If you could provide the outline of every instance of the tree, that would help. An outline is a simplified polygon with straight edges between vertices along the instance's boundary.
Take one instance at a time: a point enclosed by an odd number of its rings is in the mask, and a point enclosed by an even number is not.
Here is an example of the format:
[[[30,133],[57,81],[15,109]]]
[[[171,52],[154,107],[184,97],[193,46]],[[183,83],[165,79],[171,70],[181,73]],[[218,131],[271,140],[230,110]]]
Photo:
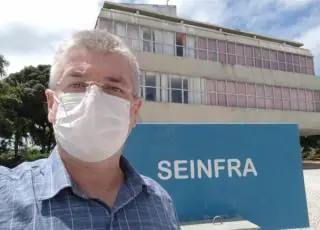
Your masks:
[[[6,70],[5,70],[6,68],[9,64],[9,62],[5,59],[3,55],[0,54],[0,77],[2,77],[6,75]]]
[[[8,137],[10,133],[15,147],[15,154],[18,155],[19,147],[22,143],[22,138],[31,138],[35,144],[41,147],[41,152],[48,152],[53,148],[55,144],[52,125],[47,121],[47,110],[45,94],[45,90],[48,86],[50,67],[49,65],[40,65],[36,67],[31,66],[26,67],[19,72],[11,74],[5,79],[3,81],[3,87],[8,87],[3,97],[8,99],[11,98],[17,102],[15,103],[8,103],[4,108],[4,119],[2,119],[3,127],[7,127],[8,132],[0,135]],[[7,119],[10,122],[6,122]]]

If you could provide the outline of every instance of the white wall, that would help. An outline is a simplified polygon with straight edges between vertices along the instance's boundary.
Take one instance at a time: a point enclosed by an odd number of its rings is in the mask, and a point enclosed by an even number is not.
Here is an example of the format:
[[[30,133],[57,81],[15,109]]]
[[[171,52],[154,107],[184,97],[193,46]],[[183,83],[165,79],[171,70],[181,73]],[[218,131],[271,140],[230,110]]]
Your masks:
[[[309,112],[286,111],[270,110],[264,110],[236,108],[214,106],[196,105],[184,104],[166,103],[144,102],[140,114],[141,118],[141,122],[148,123],[204,123],[291,123],[298,124],[302,134],[304,135],[313,134],[320,134],[320,118],[319,113]]]

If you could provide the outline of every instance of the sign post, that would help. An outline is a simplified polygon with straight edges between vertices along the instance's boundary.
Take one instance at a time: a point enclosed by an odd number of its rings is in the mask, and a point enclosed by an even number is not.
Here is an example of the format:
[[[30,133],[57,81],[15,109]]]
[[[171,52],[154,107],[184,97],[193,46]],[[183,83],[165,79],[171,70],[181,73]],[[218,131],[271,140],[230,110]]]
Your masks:
[[[244,124],[140,124],[133,131],[125,148],[124,154],[140,172],[152,178],[161,184],[173,198],[181,222],[210,220],[215,216],[224,216],[228,218],[240,217],[253,223],[264,229],[287,229],[309,227],[300,149],[298,128],[296,125]]]

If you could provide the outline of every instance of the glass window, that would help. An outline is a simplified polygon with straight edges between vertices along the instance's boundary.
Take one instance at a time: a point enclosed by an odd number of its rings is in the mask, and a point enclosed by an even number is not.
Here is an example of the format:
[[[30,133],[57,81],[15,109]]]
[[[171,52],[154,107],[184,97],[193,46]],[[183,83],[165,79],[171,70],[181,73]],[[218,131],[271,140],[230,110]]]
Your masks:
[[[226,53],[226,42],[224,41],[220,41],[219,39],[218,44],[218,49],[219,53]]]
[[[235,43],[233,42],[228,42],[227,45],[227,50],[228,54],[235,54]]]
[[[182,79],[178,77],[171,77],[170,80],[170,88],[169,92],[170,94],[171,102],[176,103],[182,103]]]
[[[246,102],[246,96],[244,95],[238,95],[238,107],[246,108],[247,107]]]
[[[234,82],[227,82],[227,93],[232,94],[236,94],[236,83]]]
[[[119,22],[115,22],[115,27],[116,35],[117,35],[123,39],[124,38],[126,38],[126,24]]]
[[[218,105],[225,106],[227,106],[227,98],[225,94],[218,94]]]
[[[267,86],[266,84],[265,89],[265,97],[273,97],[273,90],[272,86]]]
[[[246,93],[246,87],[245,83],[237,83],[237,94],[241,94],[245,95]]]
[[[256,101],[257,107],[258,108],[265,108],[265,99],[262,97],[257,97]]]
[[[206,80],[206,87],[207,91],[212,91],[216,92],[216,81],[214,80]]]
[[[154,75],[145,75],[145,99],[149,101],[157,101],[157,95],[156,80],[156,76]]]
[[[271,98],[267,98],[266,97],[265,102],[266,109],[273,109],[274,105],[273,104],[273,99]]]
[[[213,51],[217,51],[217,45],[216,40],[210,39],[208,39],[208,50]]]
[[[274,109],[281,110],[282,110],[282,100],[277,98],[275,98],[274,101]]]
[[[314,68],[313,57],[307,57],[307,67],[310,68]]]
[[[127,34],[128,39],[129,47],[136,51],[140,51],[140,47],[139,34],[139,30],[138,26],[129,24],[127,26],[127,30],[128,36]]]
[[[263,59],[267,60],[271,59],[269,57],[269,50],[268,49],[264,49],[263,47],[262,51],[262,55]]]
[[[280,99],[282,98],[281,87],[273,87],[273,93],[275,98]]]
[[[288,53],[284,54],[286,55],[286,62],[289,63],[293,63],[292,54]]]
[[[164,54],[173,55],[175,54],[175,33],[168,31],[163,31],[163,44],[164,42],[163,48],[163,52]]]
[[[270,51],[270,60],[275,61],[277,60],[277,51],[271,50]]]
[[[256,108],[256,98],[252,96],[248,96],[247,99],[247,107],[250,108]]]
[[[100,18],[99,21],[99,29],[103,29],[108,31],[112,33],[113,33],[113,25],[112,27],[113,22],[110,20],[108,20]]]
[[[257,47],[255,47],[254,50],[254,57],[259,58],[261,58],[261,48]]]
[[[283,87],[282,90],[282,98],[290,98],[290,89],[285,87]]]
[[[278,60],[281,62],[285,62],[285,53],[283,52],[278,51]]]
[[[299,89],[298,92],[298,100],[301,101],[305,101],[306,99],[306,94],[304,89]]]
[[[154,29],[153,32],[154,39],[152,40],[154,40],[154,44],[155,48],[154,47],[154,52],[163,54],[163,43],[162,32],[163,31]]]
[[[237,64],[244,65],[245,65],[244,50],[244,45],[238,44],[236,44],[236,50],[237,60]]]
[[[195,36],[193,36],[187,35],[186,39],[187,47],[187,56],[189,57],[196,58],[196,40]]]
[[[205,38],[198,37],[197,39],[198,53],[199,59],[206,60],[207,60],[207,39]]]
[[[227,97],[228,106],[234,107],[237,106],[237,96],[236,95],[228,94]]]
[[[298,65],[300,64],[299,57],[299,55],[294,54],[293,57],[293,64]]]
[[[247,95],[256,95],[255,89],[255,85],[250,83],[248,83],[247,86]]]
[[[226,91],[226,82],[224,81],[217,81],[217,91],[220,93],[225,93]]]
[[[262,97],[264,97],[264,85],[259,85],[261,84],[258,85],[257,83],[256,88],[256,95]]]
[[[290,101],[288,100],[283,100],[283,110],[290,110]]]
[[[235,65],[236,63],[236,56],[234,55],[228,54],[228,64]]]
[[[143,49],[144,52],[153,52],[154,48],[154,43],[153,39],[154,37],[151,29],[149,28],[143,27],[142,30]]]
[[[253,47],[249,46],[245,46],[245,56],[251,58],[253,57]]]

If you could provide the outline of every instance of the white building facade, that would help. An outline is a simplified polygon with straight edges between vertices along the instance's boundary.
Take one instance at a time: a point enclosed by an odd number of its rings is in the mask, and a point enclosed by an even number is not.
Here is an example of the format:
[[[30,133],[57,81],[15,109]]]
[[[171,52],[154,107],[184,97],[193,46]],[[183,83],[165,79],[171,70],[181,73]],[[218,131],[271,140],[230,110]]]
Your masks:
[[[132,49],[138,58],[142,74],[140,96],[145,99],[141,113],[141,122],[214,123],[298,123],[302,135],[320,134],[320,80],[315,77],[313,56],[309,50],[302,48],[303,44],[263,36],[180,18],[176,16],[176,6],[134,6],[105,3],[97,19],[96,28],[105,29],[120,36]]]

